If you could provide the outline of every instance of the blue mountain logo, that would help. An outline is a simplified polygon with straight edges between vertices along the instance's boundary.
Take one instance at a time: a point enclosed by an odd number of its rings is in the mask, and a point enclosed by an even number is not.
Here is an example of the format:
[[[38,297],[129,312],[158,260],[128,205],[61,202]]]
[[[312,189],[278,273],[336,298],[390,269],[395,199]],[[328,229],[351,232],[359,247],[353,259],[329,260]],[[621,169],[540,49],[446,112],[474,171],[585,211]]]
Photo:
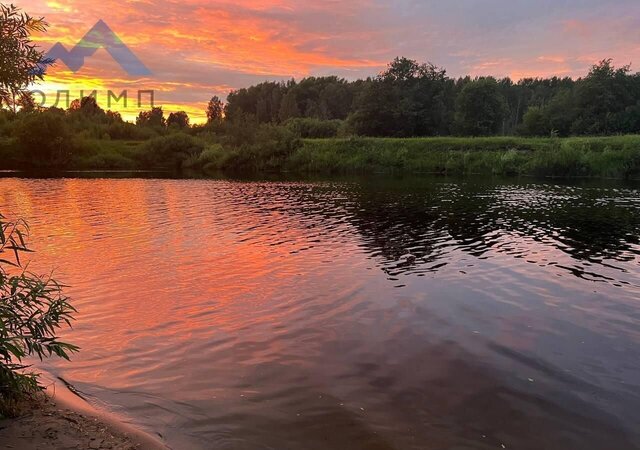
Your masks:
[[[140,60],[122,41],[103,20],[99,20],[72,50],[68,51],[61,43],[57,43],[46,53],[45,58],[59,60],[63,62],[72,72],[77,72],[84,66],[86,58],[93,56],[98,49],[104,48],[122,68],[125,71],[131,76],[147,76],[153,74]]]

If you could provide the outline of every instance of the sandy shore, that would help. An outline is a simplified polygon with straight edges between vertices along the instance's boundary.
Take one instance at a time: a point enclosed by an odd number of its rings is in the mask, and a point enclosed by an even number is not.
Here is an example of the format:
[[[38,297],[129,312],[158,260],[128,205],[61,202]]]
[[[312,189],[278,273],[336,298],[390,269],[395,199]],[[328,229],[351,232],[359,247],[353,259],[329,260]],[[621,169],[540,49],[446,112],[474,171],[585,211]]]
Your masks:
[[[67,389],[65,385],[59,381],[49,384],[46,392],[24,406],[24,410],[20,418],[0,420],[0,449],[32,450],[101,449],[130,450],[166,450],[167,448],[160,439],[128,425],[105,412],[98,411],[82,399]]]

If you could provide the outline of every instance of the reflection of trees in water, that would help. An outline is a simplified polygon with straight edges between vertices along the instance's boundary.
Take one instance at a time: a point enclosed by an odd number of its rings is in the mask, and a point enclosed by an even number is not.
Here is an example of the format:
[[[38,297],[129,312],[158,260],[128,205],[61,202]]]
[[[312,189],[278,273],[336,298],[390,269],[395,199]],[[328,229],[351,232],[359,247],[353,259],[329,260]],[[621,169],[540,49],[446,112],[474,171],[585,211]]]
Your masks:
[[[576,205],[569,203],[561,207],[550,209],[549,214],[553,218],[552,223],[555,229],[563,231],[557,238],[565,247],[561,249],[579,259],[613,259],[622,261],[633,260],[638,254],[640,223],[640,210],[634,207],[622,207],[611,204],[603,205],[592,201]]]
[[[381,268],[391,276],[407,272],[423,273],[437,270],[447,263],[447,257],[454,249],[478,258],[489,257],[488,252],[499,252],[526,259],[533,259],[531,242],[553,247],[581,262],[599,263],[603,260],[630,261],[639,254],[640,203],[633,201],[633,191],[514,183],[504,184],[476,181],[449,182],[444,179],[386,179],[363,180],[357,183],[283,184],[245,184],[234,188],[234,201],[264,216],[267,223],[272,221],[274,213],[296,221],[313,232],[323,233],[322,241],[333,240],[337,243],[352,241],[352,228],[357,229],[366,252],[380,261]]]
[[[350,220],[358,229],[372,254],[379,255],[386,261],[385,267],[393,273],[400,273],[421,266],[433,266],[454,247],[476,257],[481,257],[491,249],[527,258],[527,249],[510,244],[510,239],[517,237],[552,246],[578,260],[597,262],[604,259],[623,261],[633,260],[639,253],[640,211],[637,204],[618,203],[618,199],[630,196],[630,192],[528,185],[499,186],[494,184],[464,182],[456,184],[434,181],[408,182],[400,180],[395,182],[354,185],[352,192],[354,206]]]

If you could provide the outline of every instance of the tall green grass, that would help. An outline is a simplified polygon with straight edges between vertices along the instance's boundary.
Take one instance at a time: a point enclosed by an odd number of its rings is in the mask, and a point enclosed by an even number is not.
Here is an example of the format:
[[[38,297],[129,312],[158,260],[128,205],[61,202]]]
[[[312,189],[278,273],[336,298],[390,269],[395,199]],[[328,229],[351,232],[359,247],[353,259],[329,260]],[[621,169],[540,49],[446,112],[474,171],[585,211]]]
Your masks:
[[[462,138],[449,137],[400,139],[394,138],[352,138],[306,139],[301,142],[283,138],[276,132],[253,136],[251,143],[241,145],[213,140],[203,139],[204,150],[186,159],[182,164],[183,168],[207,172],[225,170],[237,172],[278,171],[325,174],[410,173],[435,173],[453,175],[477,174],[496,175],[523,175],[561,177],[589,177],[631,179],[640,178],[640,135],[604,137],[545,138],[508,137]],[[75,148],[67,168],[76,170],[149,169],[164,167],[160,148],[149,141],[98,140],[78,139],[74,144]],[[0,138],[0,168],[19,168],[29,159],[12,138]],[[144,155],[160,158],[156,165]]]
[[[400,172],[458,174],[526,175],[568,177],[585,176],[589,177],[640,178],[640,135],[609,137],[545,138],[493,137],[483,138],[424,138],[402,139],[370,138],[330,139],[308,139],[287,161],[286,168],[291,171],[330,173],[387,173]]]

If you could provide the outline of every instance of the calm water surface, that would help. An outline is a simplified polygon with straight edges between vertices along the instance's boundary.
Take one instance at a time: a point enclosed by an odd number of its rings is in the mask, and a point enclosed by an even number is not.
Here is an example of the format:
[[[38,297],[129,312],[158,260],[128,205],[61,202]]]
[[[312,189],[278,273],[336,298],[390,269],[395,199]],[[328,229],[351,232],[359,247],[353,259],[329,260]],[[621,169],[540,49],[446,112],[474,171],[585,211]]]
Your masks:
[[[79,312],[75,328],[64,336],[83,348],[71,363],[47,361],[46,368],[78,388],[90,399],[161,435],[175,449],[589,449],[640,449],[640,191],[633,186],[522,182],[377,179],[327,182],[236,182],[211,180],[2,178],[0,182],[0,211],[30,220],[33,244],[37,253],[30,268],[43,272],[55,267],[57,277],[66,282]]]

